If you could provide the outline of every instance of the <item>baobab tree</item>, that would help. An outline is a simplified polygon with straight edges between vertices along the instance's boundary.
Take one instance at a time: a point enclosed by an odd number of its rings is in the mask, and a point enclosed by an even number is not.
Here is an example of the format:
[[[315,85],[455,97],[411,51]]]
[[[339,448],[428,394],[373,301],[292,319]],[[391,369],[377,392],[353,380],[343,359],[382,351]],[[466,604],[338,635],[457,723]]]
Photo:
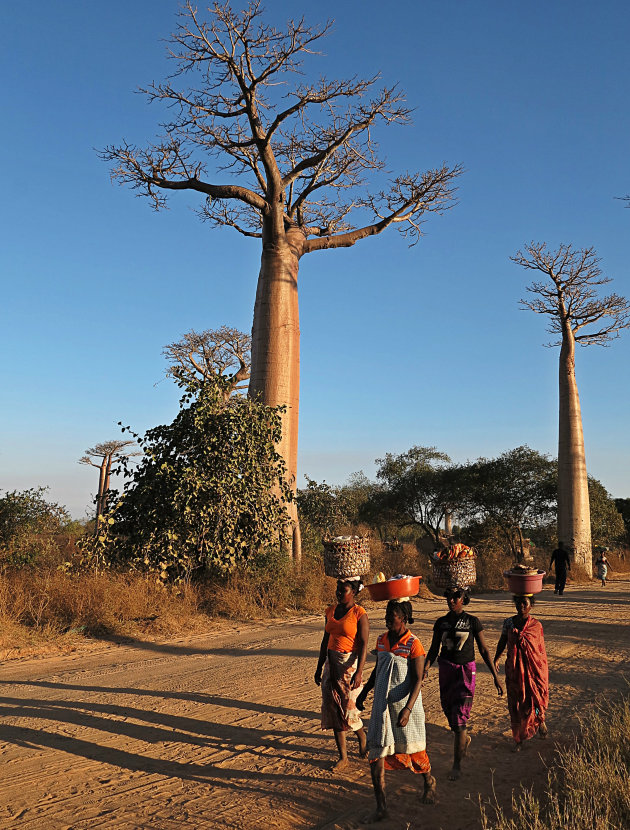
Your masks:
[[[107,509],[107,499],[110,488],[110,482],[112,471],[112,465],[115,459],[119,460],[139,455],[138,451],[131,451],[126,449],[136,444],[134,440],[112,440],[97,444],[93,447],[86,450],[85,454],[78,463],[90,465],[99,469],[99,482],[96,502],[97,506],[96,513],[95,535],[98,535],[101,521]]]
[[[313,83],[302,80],[303,59],[317,54],[318,42],[330,32],[331,23],[308,27],[303,18],[289,21],[283,31],[263,22],[260,0],[252,0],[244,11],[234,10],[229,3],[212,5],[205,20],[188,1],[180,12],[179,24],[170,41],[174,72],[167,81],[141,89],[151,102],[166,104],[169,113],[161,139],[143,149],[127,143],[107,147],[100,156],[112,164],[112,178],[146,196],[156,210],[165,206],[170,191],[195,191],[202,199],[198,215],[212,226],[229,226],[245,237],[259,240],[262,247],[252,329],[252,362],[249,396],[269,406],[285,406],[280,447],[293,488],[296,482],[299,393],[298,269],[302,255],[349,246],[394,226],[415,244],[427,214],[443,212],[454,204],[454,183],[462,167],[443,164],[425,172],[403,172],[381,184],[375,178],[386,169],[374,134],[378,126],[410,123],[410,110],[397,86],[378,89],[379,77],[328,80],[324,77]],[[293,552],[299,556],[299,530],[295,503],[288,506],[294,527]]]
[[[246,390],[251,368],[251,336],[229,326],[222,326],[218,329],[199,332],[191,331],[184,334],[181,340],[165,346],[163,354],[169,362],[166,374],[174,379],[179,385],[198,387],[214,380],[219,375],[227,382],[220,387],[225,400],[235,393],[240,393]]]
[[[533,282],[527,289],[536,299],[521,300],[522,307],[549,316],[548,331],[557,337],[549,346],[560,345],[559,368],[558,497],[558,539],[573,549],[574,559],[592,576],[592,561],[588,482],[580,402],[575,371],[575,344],[583,346],[594,344],[605,346],[624,329],[630,327],[630,305],[626,299],[615,294],[598,297],[598,288],[612,281],[602,274],[594,247],[575,249],[570,245],[560,245],[556,251],[548,250],[546,244],[532,242],[510,259],[524,268],[538,271],[545,275],[546,280]]]

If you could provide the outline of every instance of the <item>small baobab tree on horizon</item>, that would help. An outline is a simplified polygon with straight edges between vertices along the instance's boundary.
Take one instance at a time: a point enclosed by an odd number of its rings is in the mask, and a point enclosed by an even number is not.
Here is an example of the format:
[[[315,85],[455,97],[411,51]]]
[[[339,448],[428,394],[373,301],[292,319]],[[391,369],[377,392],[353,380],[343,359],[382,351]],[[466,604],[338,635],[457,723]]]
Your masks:
[[[112,164],[112,178],[146,196],[156,210],[165,206],[169,192],[191,191],[200,195],[199,216],[212,227],[229,226],[246,238],[259,240],[261,254],[252,330],[252,363],[248,397],[271,407],[284,406],[280,450],[293,491],[296,487],[299,392],[299,350],[298,273],[301,258],[307,254],[350,246],[395,227],[414,244],[420,236],[422,223],[430,213],[440,213],[454,205],[454,182],[463,170],[443,164],[424,172],[410,171],[389,177],[377,144],[377,132],[384,126],[409,124],[411,112],[397,86],[378,89],[379,77],[305,80],[303,64],[320,56],[318,42],[330,33],[332,22],[308,27],[303,18],[289,21],[281,31],[263,20],[260,0],[252,0],[241,12],[229,4],[213,3],[205,20],[190,1],[183,4],[177,28],[169,42],[174,68],[169,80],[142,88],[150,102],[159,102],[168,108],[163,137],[143,149],[127,143],[107,147],[100,156]],[[296,560],[301,554],[296,502],[286,505],[294,528],[292,550]]]
[[[96,502],[96,512],[95,535],[98,535],[102,518],[107,510],[107,502],[110,489],[110,481],[112,473],[112,466],[115,460],[136,456],[142,453],[128,449],[137,443],[132,440],[111,440],[97,444],[93,447],[86,450],[85,454],[78,463],[89,465],[99,469],[99,481]]]
[[[251,370],[251,336],[231,327],[222,326],[218,329],[200,332],[188,331],[179,341],[166,345],[162,352],[169,362],[166,374],[171,377],[180,385],[194,388],[214,381],[220,375],[226,382],[218,387],[226,400],[233,394],[243,393],[246,389]]]
[[[605,346],[624,329],[630,327],[630,305],[624,297],[614,294],[599,297],[598,288],[612,281],[602,274],[594,247],[579,249],[563,244],[554,251],[548,249],[545,243],[532,242],[510,259],[526,269],[539,271],[547,278],[543,281],[534,281],[527,289],[535,298],[521,301],[521,307],[549,316],[548,331],[557,337],[548,346],[560,345],[559,368],[558,497],[558,539],[573,550],[574,560],[592,576],[592,559],[588,483],[580,402],[575,371],[575,344],[583,346],[594,344]]]

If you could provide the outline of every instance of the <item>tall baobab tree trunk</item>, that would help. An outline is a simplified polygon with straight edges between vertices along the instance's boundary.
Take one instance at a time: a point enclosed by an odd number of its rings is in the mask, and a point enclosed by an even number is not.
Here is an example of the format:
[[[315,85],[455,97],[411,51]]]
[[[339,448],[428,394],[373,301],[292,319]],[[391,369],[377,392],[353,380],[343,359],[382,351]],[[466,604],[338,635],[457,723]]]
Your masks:
[[[444,516],[444,533],[446,538],[449,539],[453,536],[452,522],[452,514],[450,510],[446,508]]]
[[[104,502],[104,495],[106,491],[106,473],[107,459],[103,458],[99,471],[99,482],[97,500],[96,518],[95,527],[95,535],[98,536],[100,529],[101,515],[103,515],[105,511]]]
[[[81,458],[79,463],[90,465],[99,469],[99,483],[96,504],[95,536],[99,536],[101,524],[101,518],[107,511],[113,458],[129,458],[140,453],[125,449],[135,444],[134,440],[113,440],[99,443],[86,451],[86,455]],[[99,459],[98,463],[93,462],[93,458]]]
[[[592,577],[591,531],[587,472],[585,458],[582,419],[575,370],[575,342],[583,346],[591,344],[605,345],[623,330],[630,327],[630,304],[625,298],[615,294],[600,297],[599,288],[612,280],[602,274],[594,248],[575,249],[570,245],[562,245],[555,251],[548,249],[546,243],[532,243],[510,259],[523,267],[545,274],[545,282],[534,281],[527,289],[536,299],[520,301],[523,306],[535,312],[550,316],[548,330],[556,336],[560,334],[560,341],[549,345],[560,345],[559,380],[558,508],[558,539],[574,552],[574,560]]]
[[[103,458],[99,474],[99,487],[97,499],[97,512],[95,528],[95,535],[98,536],[100,532],[101,518],[107,511],[108,503],[108,496],[110,487],[112,460],[113,455],[109,454]]]
[[[574,551],[574,560],[592,577],[592,560],[590,514],[587,471],[585,457],[582,421],[578,389],[575,374],[575,339],[570,326],[564,325],[559,365],[559,433],[558,456],[558,539]]]
[[[288,242],[288,233],[284,240],[264,242],[254,312],[252,335],[252,361],[249,396],[269,406],[285,405],[286,409],[282,417],[282,438],[277,450],[287,464],[287,477],[294,492],[296,488],[299,402],[299,347],[298,271],[300,250]],[[301,560],[301,545],[296,502],[287,505],[292,530],[291,553],[296,562]],[[305,238],[300,232],[296,232],[297,243]]]

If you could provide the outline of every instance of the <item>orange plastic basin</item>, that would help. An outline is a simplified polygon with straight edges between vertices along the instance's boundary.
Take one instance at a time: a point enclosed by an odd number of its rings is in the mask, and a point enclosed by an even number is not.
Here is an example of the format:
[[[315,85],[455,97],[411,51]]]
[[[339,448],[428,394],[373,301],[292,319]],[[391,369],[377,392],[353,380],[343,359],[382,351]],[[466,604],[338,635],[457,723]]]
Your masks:
[[[419,592],[419,586],[422,576],[414,576],[403,579],[391,580],[383,582],[369,584],[366,586],[372,599],[376,601],[382,601],[401,598],[401,597],[414,596]]]

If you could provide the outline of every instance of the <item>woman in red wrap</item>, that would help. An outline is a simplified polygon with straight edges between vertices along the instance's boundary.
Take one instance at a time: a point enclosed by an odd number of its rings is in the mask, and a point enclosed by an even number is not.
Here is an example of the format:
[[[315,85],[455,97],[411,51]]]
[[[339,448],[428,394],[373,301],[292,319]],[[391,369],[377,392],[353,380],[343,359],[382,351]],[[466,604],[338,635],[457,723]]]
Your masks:
[[[545,738],[548,732],[544,716],[548,705],[549,690],[548,679],[548,666],[542,624],[530,614],[535,599],[529,595],[519,595],[513,597],[517,614],[505,620],[494,659],[495,668],[498,672],[498,662],[507,644],[507,655],[505,667],[507,698],[513,737],[515,742],[514,751],[519,751],[523,742],[537,734]]]

